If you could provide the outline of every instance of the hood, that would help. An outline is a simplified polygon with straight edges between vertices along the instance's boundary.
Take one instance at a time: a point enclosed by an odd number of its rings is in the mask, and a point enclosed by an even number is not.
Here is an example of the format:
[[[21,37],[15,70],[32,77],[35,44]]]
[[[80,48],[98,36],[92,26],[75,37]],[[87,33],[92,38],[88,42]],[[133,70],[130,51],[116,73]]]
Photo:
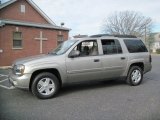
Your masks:
[[[52,61],[52,62],[54,61],[50,59],[54,59],[59,56],[54,55],[44,54],[42,54],[42,55],[38,55],[24,58],[18,59],[13,63],[16,64],[25,64],[23,65],[28,64],[32,64],[36,65],[34,64],[46,63],[47,61],[47,63]]]

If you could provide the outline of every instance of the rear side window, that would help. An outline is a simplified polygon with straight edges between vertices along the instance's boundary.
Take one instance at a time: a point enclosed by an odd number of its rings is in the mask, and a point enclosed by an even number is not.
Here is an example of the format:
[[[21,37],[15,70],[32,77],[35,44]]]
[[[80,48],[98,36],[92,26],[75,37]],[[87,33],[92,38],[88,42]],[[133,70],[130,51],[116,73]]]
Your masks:
[[[122,53],[122,49],[118,40],[107,40],[109,39],[105,40],[106,39],[102,40],[101,41],[103,50],[103,54],[117,54]]]
[[[141,40],[126,40],[128,39],[124,40],[125,45],[126,43],[127,48],[130,53],[144,52],[148,52],[148,51],[144,44]]]

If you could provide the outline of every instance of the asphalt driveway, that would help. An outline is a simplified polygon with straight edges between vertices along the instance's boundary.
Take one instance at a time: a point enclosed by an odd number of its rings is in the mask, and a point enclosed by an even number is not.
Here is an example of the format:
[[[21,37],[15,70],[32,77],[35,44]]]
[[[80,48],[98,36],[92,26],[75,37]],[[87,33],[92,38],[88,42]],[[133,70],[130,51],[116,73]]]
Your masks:
[[[7,75],[9,70],[0,70],[0,120],[160,120],[160,60],[160,56],[156,55],[153,55],[153,67],[152,71],[144,76],[144,80],[142,84],[138,86],[133,87],[126,85],[124,81],[117,81],[117,80],[106,82],[100,82],[72,85],[62,88],[62,89],[56,98],[45,100],[40,100],[27,91],[17,89],[11,86],[8,82]]]

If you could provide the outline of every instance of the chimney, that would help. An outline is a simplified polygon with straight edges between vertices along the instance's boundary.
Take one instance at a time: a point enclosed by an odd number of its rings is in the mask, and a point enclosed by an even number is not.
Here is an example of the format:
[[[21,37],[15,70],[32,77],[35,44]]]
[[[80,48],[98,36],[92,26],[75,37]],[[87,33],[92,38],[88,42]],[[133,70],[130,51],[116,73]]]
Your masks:
[[[62,22],[61,25],[62,28],[64,26],[64,22]]]

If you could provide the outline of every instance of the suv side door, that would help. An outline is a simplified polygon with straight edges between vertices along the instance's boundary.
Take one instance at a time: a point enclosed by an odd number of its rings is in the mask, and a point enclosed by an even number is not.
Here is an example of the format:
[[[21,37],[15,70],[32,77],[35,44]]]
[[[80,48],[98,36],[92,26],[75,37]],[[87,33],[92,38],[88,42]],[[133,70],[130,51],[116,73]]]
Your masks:
[[[122,49],[120,42],[118,40],[114,39],[101,39],[102,49],[103,55],[101,59],[102,61],[102,65],[104,70],[103,75],[104,78],[116,78],[122,76],[125,71],[127,64],[127,59],[128,59],[125,53],[124,55]]]
[[[101,56],[99,56],[99,46],[97,40],[86,40],[81,42],[72,50],[76,50],[80,51],[80,55],[76,57],[72,58],[68,57],[66,57],[66,64],[67,70],[68,82],[77,82],[84,81],[93,80],[101,78],[103,69],[102,70]],[[97,47],[97,54],[94,50],[92,51],[93,48],[91,47]]]

